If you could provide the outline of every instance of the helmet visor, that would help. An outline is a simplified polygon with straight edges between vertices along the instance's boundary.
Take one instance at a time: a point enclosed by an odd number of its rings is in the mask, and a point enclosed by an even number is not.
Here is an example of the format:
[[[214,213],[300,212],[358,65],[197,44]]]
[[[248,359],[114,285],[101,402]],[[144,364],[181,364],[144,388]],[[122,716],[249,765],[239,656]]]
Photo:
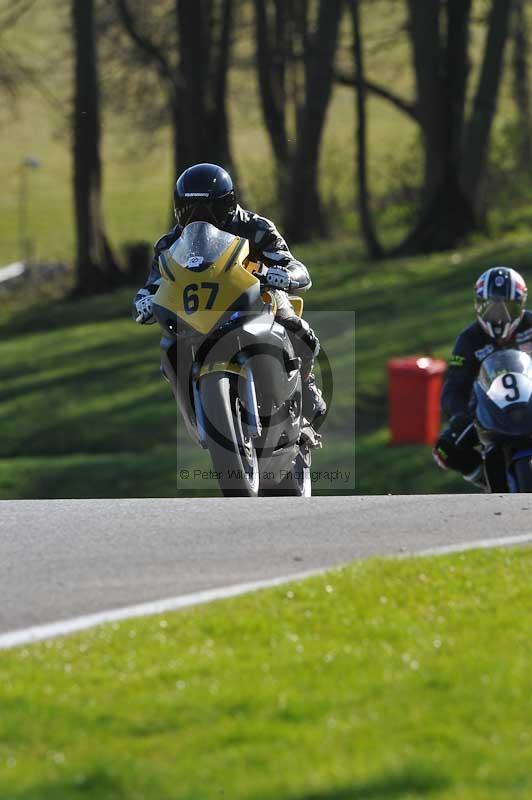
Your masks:
[[[521,301],[513,300],[492,300],[488,299],[477,301],[476,308],[478,316],[485,322],[493,324],[504,324],[511,323],[519,319],[523,310],[523,305]]]
[[[228,216],[234,209],[235,202],[233,192],[220,198],[190,197],[176,197],[174,202],[175,214],[178,223],[183,227],[193,222],[207,222],[221,228],[227,220]]]

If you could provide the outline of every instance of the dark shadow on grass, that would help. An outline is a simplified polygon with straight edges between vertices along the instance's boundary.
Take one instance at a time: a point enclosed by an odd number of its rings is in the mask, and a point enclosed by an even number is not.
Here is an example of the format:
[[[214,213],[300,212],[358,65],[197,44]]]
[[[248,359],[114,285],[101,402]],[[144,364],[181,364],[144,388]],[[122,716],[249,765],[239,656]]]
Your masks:
[[[449,786],[449,780],[443,776],[426,772],[419,772],[414,769],[408,769],[403,772],[386,776],[362,783],[357,783],[345,788],[322,792],[293,796],[285,800],[396,800],[405,796],[422,798],[427,797],[433,793],[445,789]]]
[[[63,456],[79,454],[103,454],[125,452],[130,453],[147,451],[157,443],[162,444],[175,441],[176,409],[170,398],[167,402],[160,402],[158,385],[154,385],[152,394],[143,399],[116,403],[112,408],[105,411],[93,411],[69,418],[62,418],[60,407],[57,413],[46,415],[46,409],[42,411],[43,417],[30,422],[20,434],[15,426],[12,438],[6,434],[0,446],[0,458]]]
[[[4,339],[9,339],[19,335],[25,335],[33,333],[43,333],[76,325],[88,324],[111,321],[118,319],[132,319],[132,299],[138,287],[130,286],[105,295],[99,295],[81,299],[68,298],[40,303],[36,303],[28,308],[9,312],[5,318],[0,319],[0,331]]]
[[[67,373],[54,377],[49,377],[46,368],[53,365],[53,353],[46,361],[43,357],[38,365],[44,369],[39,372],[31,372],[27,366],[7,373],[2,370],[0,377],[2,381],[0,385],[0,402],[5,402],[20,396],[49,392],[54,389],[64,387],[67,398],[69,393],[73,396],[79,395],[87,386],[90,390],[106,381],[119,388],[123,387],[120,373],[126,371],[136,364],[143,364],[142,359],[147,352],[146,363],[154,348],[152,343],[151,351],[142,341],[139,353],[122,351],[113,344],[108,344],[86,349],[82,354],[83,360],[75,361],[75,357],[70,356],[68,362],[72,365]],[[15,380],[19,378],[26,378],[22,386],[9,386],[9,380]],[[158,362],[152,358],[154,379],[159,378]],[[100,367],[100,357],[105,358],[104,365]],[[33,376],[31,381],[27,379],[29,375]],[[114,357],[113,361],[108,360],[110,356]]]
[[[13,800],[72,800],[76,798],[93,797],[102,800],[125,800],[129,795],[118,780],[109,774],[105,768],[96,768],[85,774],[80,774],[72,778],[70,782],[63,780],[55,782],[49,782],[36,784],[24,790],[16,792],[8,791],[1,796]]]

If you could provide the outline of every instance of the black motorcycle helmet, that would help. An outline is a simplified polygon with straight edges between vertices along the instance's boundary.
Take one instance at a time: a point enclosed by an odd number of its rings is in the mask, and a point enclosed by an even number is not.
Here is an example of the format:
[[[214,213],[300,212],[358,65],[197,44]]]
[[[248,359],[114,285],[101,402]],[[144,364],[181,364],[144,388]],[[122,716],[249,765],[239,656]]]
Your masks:
[[[174,192],[174,211],[176,220],[180,226],[184,227],[191,222],[198,221],[208,222],[222,229],[236,209],[236,200],[232,180],[228,172],[219,166],[207,163],[201,163],[186,169],[178,178]]]

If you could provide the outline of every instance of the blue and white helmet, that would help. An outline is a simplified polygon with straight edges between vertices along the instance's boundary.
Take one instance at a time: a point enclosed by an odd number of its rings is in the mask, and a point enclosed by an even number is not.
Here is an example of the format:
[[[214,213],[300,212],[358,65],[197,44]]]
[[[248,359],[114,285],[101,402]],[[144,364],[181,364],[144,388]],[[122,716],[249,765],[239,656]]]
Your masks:
[[[480,325],[487,334],[494,339],[507,340],[514,332],[518,326],[523,316],[528,292],[524,278],[515,270],[501,266],[488,269],[478,279],[475,285],[475,308]]]

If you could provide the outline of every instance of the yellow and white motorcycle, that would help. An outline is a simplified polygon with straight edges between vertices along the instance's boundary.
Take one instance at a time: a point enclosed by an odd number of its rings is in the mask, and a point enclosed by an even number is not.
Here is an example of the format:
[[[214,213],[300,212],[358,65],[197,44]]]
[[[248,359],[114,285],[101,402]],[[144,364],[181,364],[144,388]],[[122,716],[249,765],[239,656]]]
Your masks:
[[[264,290],[257,264],[249,261],[249,241],[222,231],[205,222],[193,222],[186,227],[177,241],[159,256],[162,280],[154,299],[153,312],[162,330],[162,368],[172,387],[174,395],[188,431],[195,442],[209,451],[222,493],[226,496],[311,495],[311,448],[320,446],[319,436],[302,415],[300,362],[284,327],[275,321],[275,298]],[[290,298],[297,314],[302,314],[302,298]]]

